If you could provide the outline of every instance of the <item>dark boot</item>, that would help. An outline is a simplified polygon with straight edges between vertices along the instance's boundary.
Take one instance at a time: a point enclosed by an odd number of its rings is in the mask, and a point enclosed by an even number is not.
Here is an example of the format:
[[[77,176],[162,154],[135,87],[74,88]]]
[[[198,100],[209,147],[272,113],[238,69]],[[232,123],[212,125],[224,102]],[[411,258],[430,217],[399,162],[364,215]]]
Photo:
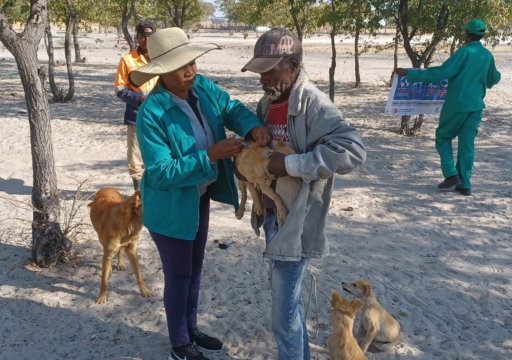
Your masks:
[[[456,186],[455,189],[455,191],[459,192],[462,195],[467,196],[471,196],[472,193],[470,188],[462,188],[458,186]]]
[[[462,182],[459,176],[458,175],[455,175],[445,178],[445,180],[438,185],[438,189],[447,189],[453,187],[462,183]]]

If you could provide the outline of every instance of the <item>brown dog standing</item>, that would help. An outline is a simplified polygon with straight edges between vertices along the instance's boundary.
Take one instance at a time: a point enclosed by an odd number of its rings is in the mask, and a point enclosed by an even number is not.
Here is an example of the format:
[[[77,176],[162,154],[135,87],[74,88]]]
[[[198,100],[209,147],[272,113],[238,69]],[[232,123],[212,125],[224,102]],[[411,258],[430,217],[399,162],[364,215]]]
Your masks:
[[[138,190],[125,201],[116,188],[108,187],[100,190],[96,193],[93,202],[89,204],[91,221],[98,235],[99,240],[103,247],[102,275],[99,296],[96,303],[102,304],[107,302],[107,295],[108,279],[111,273],[111,262],[114,255],[118,253],[118,270],[125,270],[124,260],[122,254],[124,249],[128,257],[138,284],[142,297],[153,297],[153,293],[147,289],[142,276],[138,262],[137,245],[140,230],[142,229],[142,204],[140,196],[140,190]]]

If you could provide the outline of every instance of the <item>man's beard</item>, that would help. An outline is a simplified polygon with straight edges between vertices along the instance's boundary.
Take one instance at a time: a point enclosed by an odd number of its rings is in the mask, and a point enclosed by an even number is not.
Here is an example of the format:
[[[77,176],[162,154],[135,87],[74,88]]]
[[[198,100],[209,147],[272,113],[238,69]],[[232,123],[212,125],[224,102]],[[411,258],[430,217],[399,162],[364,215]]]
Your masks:
[[[267,95],[271,100],[272,101],[279,99],[283,92],[277,89],[276,87],[267,85],[263,85],[262,87],[265,92]]]
[[[294,83],[289,83],[284,80],[282,80],[282,82],[281,80],[276,88],[276,86],[268,85],[266,84],[262,86],[263,89],[269,98],[273,101],[279,100],[282,96],[293,84]]]

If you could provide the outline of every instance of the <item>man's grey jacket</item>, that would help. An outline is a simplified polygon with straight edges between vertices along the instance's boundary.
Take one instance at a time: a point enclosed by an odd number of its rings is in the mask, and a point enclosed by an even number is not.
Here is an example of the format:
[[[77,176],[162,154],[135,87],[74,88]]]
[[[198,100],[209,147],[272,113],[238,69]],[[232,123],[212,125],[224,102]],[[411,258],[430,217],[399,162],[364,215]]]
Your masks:
[[[366,161],[366,154],[361,137],[356,129],[344,120],[341,113],[326,95],[310,83],[306,72],[302,69],[292,88],[289,99],[287,129],[292,145],[297,154],[289,155],[285,158],[286,170],[290,176],[302,178],[303,182],[299,193],[284,223],[273,237],[268,240],[264,256],[273,260],[298,261],[301,257],[312,258],[320,258],[329,251],[325,230],[325,225],[330,204],[335,174],[347,174]],[[265,95],[258,103],[257,114],[265,124],[271,99]]]

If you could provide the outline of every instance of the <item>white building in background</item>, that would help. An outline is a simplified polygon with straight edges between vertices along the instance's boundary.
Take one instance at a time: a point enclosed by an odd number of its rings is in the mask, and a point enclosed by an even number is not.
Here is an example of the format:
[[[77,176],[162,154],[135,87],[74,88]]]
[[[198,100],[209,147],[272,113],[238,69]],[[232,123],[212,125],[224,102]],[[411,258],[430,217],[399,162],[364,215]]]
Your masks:
[[[227,18],[219,17],[213,17],[211,18],[212,24],[217,25],[221,25],[229,23]]]

